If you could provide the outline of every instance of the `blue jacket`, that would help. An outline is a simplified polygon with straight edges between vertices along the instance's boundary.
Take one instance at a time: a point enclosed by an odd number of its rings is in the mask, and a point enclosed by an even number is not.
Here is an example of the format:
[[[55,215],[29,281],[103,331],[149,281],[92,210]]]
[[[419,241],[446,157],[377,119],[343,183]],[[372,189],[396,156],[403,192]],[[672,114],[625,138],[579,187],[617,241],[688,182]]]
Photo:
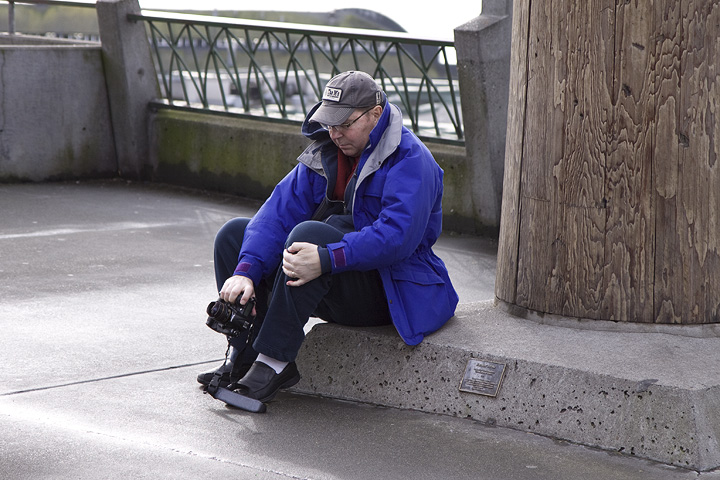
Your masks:
[[[441,232],[442,214],[443,172],[423,143],[403,125],[400,110],[388,102],[379,121],[370,135],[370,141],[359,161],[353,198],[349,199],[355,231],[345,234],[341,242],[327,245],[332,263],[332,272],[378,270],[382,279],[391,317],[400,336],[409,345],[419,344],[426,335],[437,330],[453,316],[458,300],[444,263],[431,249]],[[312,218],[333,189],[337,151],[328,134],[318,123],[308,121],[319,103],[307,116],[302,128],[303,134],[313,141],[298,158],[298,165],[280,182],[247,227],[236,273],[250,277],[257,285],[261,278],[274,272],[280,264],[285,240],[292,229],[301,222]]]

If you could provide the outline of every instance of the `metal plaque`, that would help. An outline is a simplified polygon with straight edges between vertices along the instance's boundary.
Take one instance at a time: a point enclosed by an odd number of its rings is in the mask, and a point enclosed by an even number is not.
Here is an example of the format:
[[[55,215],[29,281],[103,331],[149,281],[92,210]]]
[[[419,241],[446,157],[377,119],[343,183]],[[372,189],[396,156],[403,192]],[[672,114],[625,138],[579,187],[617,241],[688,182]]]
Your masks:
[[[465,392],[479,394],[493,397],[497,396],[504,373],[506,365],[501,363],[471,359],[468,362],[459,390]]]

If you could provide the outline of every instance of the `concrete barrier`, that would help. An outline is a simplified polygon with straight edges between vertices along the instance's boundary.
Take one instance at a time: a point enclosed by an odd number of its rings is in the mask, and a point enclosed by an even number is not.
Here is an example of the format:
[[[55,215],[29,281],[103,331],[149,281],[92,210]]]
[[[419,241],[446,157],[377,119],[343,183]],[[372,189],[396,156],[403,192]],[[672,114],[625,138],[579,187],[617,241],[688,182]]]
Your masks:
[[[499,230],[503,183],[510,68],[513,0],[483,0],[481,15],[455,29],[455,45],[458,57],[457,63],[467,154],[467,175],[470,183],[467,193],[467,203],[472,204],[472,216],[475,220],[478,231],[491,231],[495,233]]]
[[[118,173],[100,45],[83,42],[52,40],[20,35],[1,35],[0,40],[0,176],[0,181],[33,181],[87,177],[114,176]]]
[[[126,178],[144,178],[153,166],[148,165],[149,151],[148,124],[149,118],[148,103],[159,96],[160,91],[147,37],[146,26],[142,23],[128,20],[128,14],[141,12],[138,0],[98,0],[96,5],[106,79],[111,109],[113,130],[120,174]]]
[[[473,419],[491,426],[506,427],[705,472],[720,466],[719,434],[720,430],[720,379],[716,366],[720,359],[720,338],[693,328],[657,330],[652,325],[642,331],[637,326],[630,330],[613,322],[580,322],[576,319],[520,318],[490,301],[459,306],[456,316],[445,327],[414,347],[405,345],[392,327],[358,329],[327,324],[316,325],[307,335],[297,361],[303,379],[294,390],[336,398]],[[496,398],[458,390],[468,362],[473,359],[505,364],[505,373]]]
[[[299,125],[211,114],[197,113],[160,108],[150,116],[150,163],[154,166],[152,178],[156,181],[234,194],[262,200],[268,196],[274,187],[296,164],[296,159],[309,142],[301,135]],[[445,190],[443,200],[445,231],[475,232],[477,226],[468,196],[470,186],[464,147],[426,142],[434,156],[445,172],[444,182]]]

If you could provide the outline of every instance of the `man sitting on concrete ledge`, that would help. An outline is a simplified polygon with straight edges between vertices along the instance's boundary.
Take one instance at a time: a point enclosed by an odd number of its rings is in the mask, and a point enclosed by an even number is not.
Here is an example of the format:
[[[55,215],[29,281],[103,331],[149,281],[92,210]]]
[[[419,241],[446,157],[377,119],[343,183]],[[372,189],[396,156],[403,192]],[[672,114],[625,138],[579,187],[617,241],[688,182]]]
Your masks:
[[[294,362],[304,339],[303,329],[310,316],[348,326],[378,326],[392,323],[407,345],[419,344],[425,336],[442,327],[454,314],[458,299],[443,261],[431,249],[441,232],[443,173],[425,145],[403,125],[400,108],[387,102],[387,97],[370,75],[350,70],[332,78],[324,90],[322,100],[309,112],[301,132],[313,141],[299,157],[297,166],[284,178],[252,219],[238,218],[229,221],[218,232],[215,242],[215,274],[221,300],[243,304],[256,297],[256,318],[252,331],[230,339],[229,361],[216,370],[198,375],[198,382],[207,385],[216,372],[222,373],[221,384],[262,402],[270,401],[279,390],[296,384],[301,378]]]

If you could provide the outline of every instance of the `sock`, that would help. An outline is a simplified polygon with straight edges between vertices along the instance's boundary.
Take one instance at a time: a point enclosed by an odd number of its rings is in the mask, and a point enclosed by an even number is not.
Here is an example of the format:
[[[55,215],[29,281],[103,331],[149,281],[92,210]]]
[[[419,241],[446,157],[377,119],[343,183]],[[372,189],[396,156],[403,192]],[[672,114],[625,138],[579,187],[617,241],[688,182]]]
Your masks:
[[[278,374],[282,372],[289,362],[284,362],[270,357],[260,353],[256,360],[269,366]]]

